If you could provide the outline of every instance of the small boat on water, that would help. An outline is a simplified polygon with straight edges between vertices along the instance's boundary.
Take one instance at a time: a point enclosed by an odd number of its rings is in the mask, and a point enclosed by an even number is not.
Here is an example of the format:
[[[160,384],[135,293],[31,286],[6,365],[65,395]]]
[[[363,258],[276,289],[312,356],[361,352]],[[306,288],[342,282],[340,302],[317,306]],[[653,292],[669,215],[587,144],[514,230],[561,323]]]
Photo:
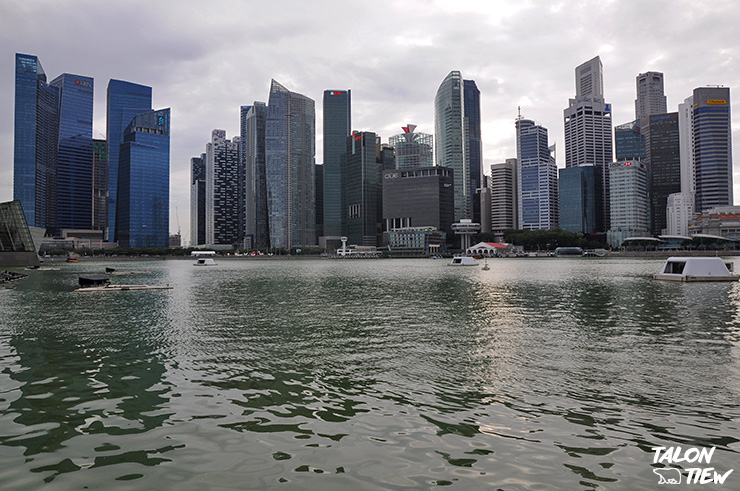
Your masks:
[[[669,257],[666,261],[661,272],[653,275],[653,279],[670,281],[693,282],[722,281],[736,281],[740,280],[740,275],[734,273],[733,263],[727,263],[718,257]]]
[[[450,266],[479,266],[478,262],[472,257],[466,256],[455,256],[450,263],[447,264]]]
[[[173,289],[173,287],[169,285],[126,285],[112,284],[109,278],[103,277],[79,277],[79,282],[80,288],[75,289],[75,292],[111,291],[123,291],[146,290]]]
[[[141,274],[148,274],[151,272],[147,270],[139,271],[117,271],[115,268],[107,267],[105,269],[106,274],[117,275]]]
[[[199,258],[192,264],[195,266],[216,266],[217,264],[213,258]]]

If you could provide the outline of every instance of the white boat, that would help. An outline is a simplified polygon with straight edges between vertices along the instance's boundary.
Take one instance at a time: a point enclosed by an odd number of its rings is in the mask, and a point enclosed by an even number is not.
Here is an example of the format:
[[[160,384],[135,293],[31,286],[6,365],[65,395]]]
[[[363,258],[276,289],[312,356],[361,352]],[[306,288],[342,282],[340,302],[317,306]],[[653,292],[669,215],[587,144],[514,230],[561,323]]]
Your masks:
[[[455,256],[450,263],[447,264],[450,266],[479,266],[478,262],[472,257],[466,256]]]
[[[217,264],[213,258],[198,258],[195,263],[192,264],[195,266],[213,266],[217,265]]]
[[[720,257],[669,257],[660,273],[654,274],[653,278],[659,280],[690,282],[721,281],[739,281],[740,275],[733,273],[733,263],[725,263]]]

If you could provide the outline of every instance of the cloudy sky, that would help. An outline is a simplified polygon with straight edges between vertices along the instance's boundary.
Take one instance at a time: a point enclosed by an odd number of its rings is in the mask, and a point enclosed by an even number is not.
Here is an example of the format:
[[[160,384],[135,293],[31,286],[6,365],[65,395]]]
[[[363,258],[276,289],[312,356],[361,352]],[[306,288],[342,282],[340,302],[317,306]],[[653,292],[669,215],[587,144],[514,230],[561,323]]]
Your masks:
[[[720,0],[710,2],[675,0],[515,1],[429,0],[384,1],[254,1],[130,0],[118,2],[91,0],[25,0],[0,3],[0,202],[12,199],[14,76],[14,53],[37,54],[50,80],[63,72],[95,78],[94,137],[105,136],[106,89],[109,79],[115,78],[153,86],[153,107],[172,109],[171,164],[171,230],[176,232],[178,219],[185,239],[189,233],[189,160],[203,152],[214,128],[225,129],[229,138],[239,133],[239,106],[267,100],[271,78],[316,100],[317,163],[322,163],[322,94],[325,89],[352,89],[353,129],[375,131],[386,141],[408,123],[418,124],[417,131],[433,133],[433,101],[438,85],[451,70],[460,70],[466,79],[475,79],[481,92],[483,151],[485,167],[515,155],[514,121],[519,105],[523,116],[547,126],[551,142],[558,143],[557,166],[564,167],[563,110],[575,93],[574,68],[599,54],[603,63],[606,100],[612,104],[615,125],[634,120],[635,78],[642,71],[663,71],[669,111],[673,111],[697,86],[728,85],[735,100],[740,96],[740,1]],[[733,142],[740,142],[740,113],[733,111]],[[735,197],[740,203],[740,176],[735,165]]]

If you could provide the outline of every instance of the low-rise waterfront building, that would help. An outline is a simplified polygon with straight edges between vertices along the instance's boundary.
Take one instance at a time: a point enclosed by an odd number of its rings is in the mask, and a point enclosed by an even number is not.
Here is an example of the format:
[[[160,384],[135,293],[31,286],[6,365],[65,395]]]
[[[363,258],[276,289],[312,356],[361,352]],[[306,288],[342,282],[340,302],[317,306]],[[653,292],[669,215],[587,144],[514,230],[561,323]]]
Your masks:
[[[441,253],[445,252],[446,236],[445,232],[439,230],[434,227],[407,227],[394,229],[388,232],[388,244],[390,251],[393,256],[403,256],[407,257],[420,256],[429,256],[437,253]]]

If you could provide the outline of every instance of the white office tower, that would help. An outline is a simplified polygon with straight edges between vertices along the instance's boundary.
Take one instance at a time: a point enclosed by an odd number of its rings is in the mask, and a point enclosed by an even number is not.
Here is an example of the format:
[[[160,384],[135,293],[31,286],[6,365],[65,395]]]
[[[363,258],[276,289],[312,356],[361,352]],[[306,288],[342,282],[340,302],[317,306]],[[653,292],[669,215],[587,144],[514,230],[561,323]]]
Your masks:
[[[616,248],[621,246],[625,239],[632,237],[643,237],[649,235],[648,214],[647,167],[638,161],[623,161],[610,164],[610,186],[612,191],[610,196],[611,226],[607,233],[607,238],[609,245]]]
[[[569,107],[564,110],[565,148],[565,167],[595,165],[601,168],[603,194],[601,195],[604,229],[609,229],[609,165],[613,160],[613,148],[611,104],[605,103],[603,85],[603,68],[599,56],[577,67],[575,71],[576,97],[569,100]]]
[[[675,193],[668,196],[666,211],[667,227],[665,233],[667,235],[671,235],[688,236],[689,230],[688,225],[693,216],[694,206],[694,193]]]

